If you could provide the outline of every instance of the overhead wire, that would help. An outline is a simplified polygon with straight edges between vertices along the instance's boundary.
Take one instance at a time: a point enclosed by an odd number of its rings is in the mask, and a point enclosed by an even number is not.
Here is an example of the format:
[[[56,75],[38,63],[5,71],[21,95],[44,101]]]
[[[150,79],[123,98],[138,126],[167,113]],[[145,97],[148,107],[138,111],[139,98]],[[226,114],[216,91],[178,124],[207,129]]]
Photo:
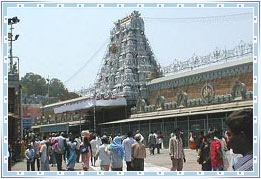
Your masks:
[[[68,79],[64,81],[64,83],[68,83],[70,81],[75,77],[89,64],[99,52],[103,49],[104,45],[108,42],[108,39],[106,39],[106,41],[99,47],[97,51],[95,51],[95,53],[83,64],[84,65],[80,67],[77,71],[72,74],[74,75],[71,75]]]
[[[101,71],[101,69],[104,63],[105,57],[109,49],[109,45],[111,44],[108,44],[105,52],[104,53],[102,60],[99,66],[98,72],[95,78],[94,84],[94,86],[97,80],[99,75],[100,75]]]
[[[185,22],[183,23],[194,21],[200,21],[215,20],[213,21],[233,19],[234,20],[236,18],[240,18],[242,21],[242,17],[251,17],[252,15],[252,13],[239,13],[237,14],[222,15],[218,16],[208,16],[190,17],[181,17],[183,18],[176,17],[172,18],[166,17],[143,17],[144,20],[153,20],[162,21],[166,21]]]
[[[237,13],[239,14],[234,14],[215,16],[209,16],[191,17],[174,18],[164,17],[143,17],[144,20],[148,20],[167,21],[172,21],[179,22],[177,21],[184,22],[198,21],[202,21],[215,20],[213,21],[224,20],[230,18],[238,18],[242,19],[242,17],[246,17],[249,16],[249,17],[253,14],[251,13]],[[66,80],[65,81],[64,83],[67,83],[77,76],[94,58],[97,55],[107,42],[109,40],[106,40],[92,56],[72,75]],[[98,73],[97,76],[96,74],[95,83],[100,72],[102,64],[103,64],[104,56],[99,67]],[[105,52],[106,54],[106,51]]]

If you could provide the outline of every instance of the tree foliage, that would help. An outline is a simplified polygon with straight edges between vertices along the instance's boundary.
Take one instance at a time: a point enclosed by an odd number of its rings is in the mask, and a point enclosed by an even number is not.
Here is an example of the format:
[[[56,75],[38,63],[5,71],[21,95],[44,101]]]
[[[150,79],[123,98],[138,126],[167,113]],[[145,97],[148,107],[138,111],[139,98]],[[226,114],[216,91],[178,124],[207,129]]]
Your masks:
[[[68,90],[60,80],[56,78],[50,79],[46,79],[43,77],[37,74],[32,73],[30,72],[31,73],[26,73],[26,75],[25,76],[21,78],[22,91],[24,95],[28,96],[33,95],[39,95],[49,97],[56,97],[61,101],[62,101],[79,97],[76,93],[70,92]]]
[[[28,73],[23,77],[21,78],[22,92],[27,95],[31,95],[35,94],[36,95],[40,95],[45,96],[47,93],[48,87],[47,89],[47,84],[46,79],[41,76],[37,74],[32,73]]]
[[[49,85],[49,96],[52,97],[57,97],[68,92],[68,91],[65,87],[63,83],[58,79],[56,78],[54,78],[50,80]]]

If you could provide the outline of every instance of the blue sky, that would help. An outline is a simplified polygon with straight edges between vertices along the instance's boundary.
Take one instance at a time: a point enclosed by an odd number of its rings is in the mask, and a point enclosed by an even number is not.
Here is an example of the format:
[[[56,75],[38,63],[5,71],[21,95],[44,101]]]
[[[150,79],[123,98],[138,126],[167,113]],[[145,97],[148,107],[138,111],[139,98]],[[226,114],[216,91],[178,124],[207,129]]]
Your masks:
[[[20,68],[21,76],[23,76],[28,72],[33,72],[41,75],[45,77],[58,78],[64,82],[66,81],[85,64],[85,66],[81,72],[65,84],[70,91],[79,90],[83,87],[87,87],[94,82],[96,76],[106,50],[110,33],[114,22],[128,15],[135,9],[127,8],[18,8],[8,8],[8,17],[18,16],[21,21],[15,27],[14,33],[20,34],[19,39],[13,44],[13,54],[20,57]],[[240,16],[227,16],[233,14],[252,13],[252,9],[240,8],[177,8],[173,9],[165,8],[147,8],[143,9],[137,9],[144,18],[145,26],[145,33],[151,45],[151,47],[159,63],[163,66],[170,64],[175,59],[184,60],[194,55],[205,55],[217,48],[224,49],[234,48],[242,39],[245,42],[251,42],[252,38],[253,24],[251,15]],[[190,19],[196,17],[209,17],[211,16],[226,16],[221,18],[209,18],[206,20]],[[191,20],[180,21],[174,18],[188,18]],[[169,20],[159,19],[161,18],[173,18]]]

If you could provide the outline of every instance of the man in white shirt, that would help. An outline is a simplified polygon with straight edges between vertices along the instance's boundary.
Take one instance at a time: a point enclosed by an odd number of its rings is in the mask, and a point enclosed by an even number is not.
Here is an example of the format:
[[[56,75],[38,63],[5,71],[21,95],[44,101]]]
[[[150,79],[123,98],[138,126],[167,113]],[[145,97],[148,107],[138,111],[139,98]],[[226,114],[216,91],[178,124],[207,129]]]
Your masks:
[[[156,130],[155,132],[154,130],[154,135],[156,139],[156,143],[155,147],[157,148],[157,152],[159,155],[160,151],[160,142],[159,137]]]
[[[181,137],[180,129],[178,127],[175,131],[175,136],[171,138],[170,137],[169,146],[169,153],[171,158],[172,164],[171,171],[182,171],[183,167],[183,159],[185,163],[186,161],[184,153],[183,144]]]
[[[144,143],[144,138],[141,134],[139,130],[138,131],[137,129],[136,134],[140,134],[141,138],[140,142],[143,143]]]
[[[132,132],[128,132],[128,136],[125,140],[124,138],[122,145],[124,150],[125,156],[124,154],[124,159],[126,162],[127,167],[127,171],[132,171],[131,162],[131,147],[134,142],[135,144],[135,140],[133,138],[133,134]]]
[[[64,154],[65,148],[64,144],[65,142],[64,134],[65,133],[61,132],[60,137],[59,135],[56,139],[58,144],[58,148],[55,150],[55,154],[57,165],[57,170],[60,171],[62,170],[62,158]]]
[[[35,165],[35,160],[37,165],[37,170],[40,171],[40,141],[37,137],[32,140],[32,144],[31,144],[34,150],[34,158],[33,165]]]
[[[152,130],[148,137],[148,143],[150,150],[150,155],[154,155],[154,152],[156,144],[156,138],[153,131]]]
[[[99,146],[96,154],[97,158],[99,157],[99,161],[101,170],[104,171],[109,171],[110,165],[110,156],[109,145],[110,147],[109,143],[109,139],[108,137],[104,135],[101,139],[102,143],[103,144]]]
[[[79,163],[80,153],[80,148],[81,140],[80,136],[78,136],[75,138],[76,144],[76,149],[75,149],[77,157],[76,160],[77,163]]]
[[[92,152],[91,156],[91,160],[92,166],[95,166],[96,160],[96,156],[95,158],[98,147],[98,143],[97,139],[96,134],[93,134],[93,137],[91,141],[90,141]]]
[[[98,147],[102,145],[102,141],[100,135],[98,133],[97,138],[97,147],[100,148]]]
[[[26,151],[25,152],[25,156],[27,160],[27,171],[30,171],[31,168],[31,171],[35,171],[35,166],[33,162],[34,162],[34,161],[35,152],[32,146],[30,145],[32,144],[28,144],[28,147]]]

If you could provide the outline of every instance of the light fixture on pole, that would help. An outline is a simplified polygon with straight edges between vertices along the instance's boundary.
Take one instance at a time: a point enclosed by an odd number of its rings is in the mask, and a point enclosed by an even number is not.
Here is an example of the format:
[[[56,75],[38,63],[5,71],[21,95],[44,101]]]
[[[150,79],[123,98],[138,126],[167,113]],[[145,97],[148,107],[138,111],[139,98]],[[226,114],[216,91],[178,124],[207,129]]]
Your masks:
[[[49,104],[49,94],[50,90],[49,92],[50,88],[50,81],[49,74],[47,79],[46,79],[48,83],[48,87],[47,100],[47,104]]]
[[[81,113],[80,122],[80,134],[82,130],[81,128],[82,128],[81,124],[82,126],[82,120],[83,118]]]
[[[20,18],[19,20],[18,17],[12,17],[14,18],[9,18],[8,21],[8,25],[16,24],[16,23],[20,22]]]
[[[8,34],[8,40],[10,43],[10,52],[9,50],[10,56],[9,55],[10,61],[10,69],[9,73],[14,73],[13,68],[13,60],[14,56],[13,58],[12,46],[12,42],[17,40],[19,36],[18,34],[16,35],[15,36],[13,40],[13,25],[18,23],[21,21],[17,18],[19,17],[12,17],[14,18],[9,18],[8,21],[8,25],[10,25],[11,26],[10,31]]]
[[[93,119],[93,123],[94,127],[93,125],[94,129],[94,133],[96,133],[96,87],[95,85],[94,94],[94,104],[93,109],[94,115],[93,113],[94,117]]]

